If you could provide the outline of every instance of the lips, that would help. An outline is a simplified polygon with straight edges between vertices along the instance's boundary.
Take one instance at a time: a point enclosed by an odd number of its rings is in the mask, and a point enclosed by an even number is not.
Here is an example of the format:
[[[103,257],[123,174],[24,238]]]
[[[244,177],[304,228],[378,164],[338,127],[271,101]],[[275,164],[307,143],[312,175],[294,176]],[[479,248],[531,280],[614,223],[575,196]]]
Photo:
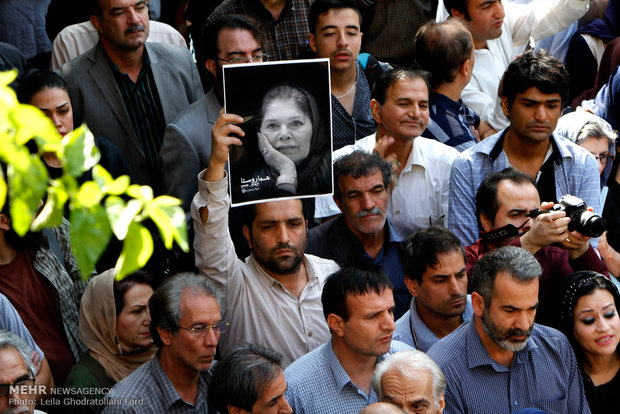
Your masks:
[[[453,300],[449,302],[448,301],[448,305],[452,307],[459,307],[465,304],[465,299],[460,298],[458,299]]]
[[[606,346],[612,343],[614,339],[614,336],[612,335],[606,335],[602,337],[595,340],[595,343],[600,346]]]

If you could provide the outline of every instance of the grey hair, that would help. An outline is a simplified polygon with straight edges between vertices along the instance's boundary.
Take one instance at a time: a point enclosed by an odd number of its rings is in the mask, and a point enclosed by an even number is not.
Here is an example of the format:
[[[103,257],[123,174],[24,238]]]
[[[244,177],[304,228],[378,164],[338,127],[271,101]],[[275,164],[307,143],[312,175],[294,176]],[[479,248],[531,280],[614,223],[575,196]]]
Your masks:
[[[593,118],[584,125],[580,131],[577,137],[576,143],[579,145],[584,141],[589,138],[603,139],[607,139],[608,146],[611,147],[615,144],[615,141],[618,135],[612,130],[610,126],[605,120]]]
[[[11,331],[5,330],[0,330],[0,349],[6,349],[13,348],[17,350],[22,358],[26,366],[29,373],[34,377],[36,374],[34,365],[30,357],[32,350],[28,344],[20,337]]]
[[[279,353],[265,346],[254,344],[242,344],[229,351],[215,367],[208,391],[209,399],[218,412],[225,414],[229,412],[227,408],[229,404],[249,412],[264,391],[282,372],[281,363],[283,356]]]
[[[154,342],[156,346],[161,347],[163,344],[156,328],[160,327],[168,332],[175,333],[179,330],[179,322],[183,317],[181,310],[181,300],[184,293],[195,295],[203,294],[216,300],[222,313],[222,294],[214,283],[205,277],[188,272],[176,274],[165,281],[153,294],[149,300],[149,309],[151,318],[150,327],[150,331]]]
[[[480,294],[484,300],[486,306],[490,306],[494,290],[494,283],[496,276],[500,271],[504,271],[510,274],[515,281],[520,282],[527,282],[539,278],[542,273],[542,268],[534,256],[526,250],[519,247],[511,246],[507,246],[495,250],[487,254],[480,259],[474,268],[472,276],[471,287],[473,292]]]
[[[431,375],[433,383],[433,395],[435,402],[436,409],[439,409],[439,401],[444,394],[447,384],[443,373],[438,365],[429,357],[424,352],[417,350],[409,350],[396,353],[389,356],[383,361],[377,365],[372,375],[371,382],[374,389],[378,396],[379,401],[383,399],[382,379],[385,373],[393,369],[395,369],[403,375],[409,378],[414,378],[412,370],[426,369]]]

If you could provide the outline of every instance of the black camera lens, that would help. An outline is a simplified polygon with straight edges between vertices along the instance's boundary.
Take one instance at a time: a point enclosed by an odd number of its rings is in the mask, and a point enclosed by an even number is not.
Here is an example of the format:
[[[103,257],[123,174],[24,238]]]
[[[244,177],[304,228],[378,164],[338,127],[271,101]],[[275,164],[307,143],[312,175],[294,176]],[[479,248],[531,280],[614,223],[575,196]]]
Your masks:
[[[582,212],[576,219],[574,224],[575,230],[586,236],[591,237],[598,237],[603,234],[606,229],[606,223],[604,219],[600,216],[588,210]]]

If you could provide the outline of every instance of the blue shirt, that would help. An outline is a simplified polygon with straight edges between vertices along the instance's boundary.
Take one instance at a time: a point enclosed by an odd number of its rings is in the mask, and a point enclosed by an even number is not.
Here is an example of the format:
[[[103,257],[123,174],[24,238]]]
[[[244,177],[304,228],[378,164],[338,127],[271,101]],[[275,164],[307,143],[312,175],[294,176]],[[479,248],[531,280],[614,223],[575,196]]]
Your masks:
[[[393,334],[393,340],[400,341],[416,349],[426,352],[437,342],[440,340],[428,327],[420,318],[417,310],[415,296],[411,301],[410,310],[405,313],[396,323],[396,328]],[[473,312],[471,301],[471,297],[468,293],[465,310],[463,314],[463,323],[467,322],[472,318]]]
[[[478,239],[479,233],[476,216],[476,193],[484,177],[491,172],[500,171],[511,166],[507,156],[502,147],[502,143],[507,129],[498,133],[482,141],[471,148],[461,153],[454,161],[451,169],[449,203],[448,227],[461,241],[466,246],[470,245]],[[553,134],[550,138],[558,152],[557,161],[553,163],[556,197],[558,201],[563,195],[571,194],[580,198],[598,214],[601,214],[600,193],[598,165],[594,157],[590,152],[562,137]]]
[[[475,323],[471,321],[462,325],[452,333],[435,344],[427,353],[439,366],[444,374],[447,384],[445,395],[445,414],[459,413],[486,414],[510,413],[525,408],[539,408],[550,414],[589,414],[590,410],[587,403],[580,372],[574,353],[566,337],[555,329],[534,323],[533,332],[524,349],[514,353],[510,368],[502,365],[492,359],[482,342],[475,328]]]
[[[586,109],[591,111],[596,115],[606,120],[614,129],[618,129],[618,121],[620,118],[620,105],[616,98],[620,97],[620,67],[617,67],[612,74],[607,82],[599,91],[594,99],[582,102],[582,106]]]
[[[372,387],[369,396],[360,390],[351,380],[334,353],[331,340],[323,345],[298,359],[284,371],[288,386],[285,396],[295,414],[356,414],[365,407],[377,401],[377,395]],[[377,358],[377,363],[381,362],[387,356],[397,352],[412,349],[399,341],[393,341],[389,352]]]
[[[460,100],[456,102],[444,95],[434,92],[429,93],[430,117],[429,123],[422,136],[434,139],[455,148],[459,151],[463,151],[475,145],[477,141],[472,131],[472,128],[477,129],[480,123],[480,117]]]
[[[306,253],[333,260],[342,267],[359,263],[368,263],[380,266],[392,282],[395,302],[394,316],[397,320],[407,311],[412,297],[404,282],[404,274],[399,253],[402,238],[386,218],[384,229],[386,230],[384,244],[375,258],[370,257],[366,252],[361,242],[351,231],[347,225],[344,217],[341,215],[336,218],[313,228],[308,231],[308,241],[306,249]]]

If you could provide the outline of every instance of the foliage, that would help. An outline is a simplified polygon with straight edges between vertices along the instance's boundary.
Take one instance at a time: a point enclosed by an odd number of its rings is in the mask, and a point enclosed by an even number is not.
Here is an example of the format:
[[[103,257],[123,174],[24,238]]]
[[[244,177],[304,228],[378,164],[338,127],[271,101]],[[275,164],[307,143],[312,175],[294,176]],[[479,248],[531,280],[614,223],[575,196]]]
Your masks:
[[[0,161],[7,165],[5,176],[0,168],[0,209],[4,206],[8,193],[12,227],[20,235],[61,224],[66,204],[70,212],[72,250],[84,278],[89,277],[96,263],[108,244],[113,233],[123,244],[122,252],[116,264],[117,278],[121,278],[145,266],[153,251],[153,241],[150,233],[142,223],[149,218],[156,224],[166,248],[171,249],[175,241],[185,252],[189,251],[184,213],[178,199],[167,196],[154,197],[151,187],[131,184],[128,176],[122,176],[115,179],[98,163],[100,156],[92,134],[85,125],[62,137],[48,118],[36,108],[19,103],[13,90],[8,86],[16,76],[16,72],[0,72]],[[50,178],[41,155],[55,154],[63,166],[62,176],[56,179]],[[92,168],[93,180],[79,184],[78,179],[83,173]],[[37,144],[39,154],[31,154],[25,144],[33,138]]]

